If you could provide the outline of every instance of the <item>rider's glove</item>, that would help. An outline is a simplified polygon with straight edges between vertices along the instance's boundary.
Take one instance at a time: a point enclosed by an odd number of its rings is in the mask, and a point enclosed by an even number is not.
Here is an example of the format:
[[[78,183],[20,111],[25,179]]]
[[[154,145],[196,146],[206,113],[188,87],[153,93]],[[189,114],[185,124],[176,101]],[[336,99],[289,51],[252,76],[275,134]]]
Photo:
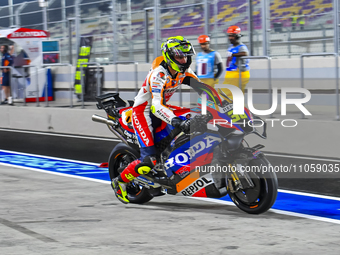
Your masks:
[[[204,115],[197,115],[192,119],[191,120],[191,124],[194,130],[194,131],[198,132],[202,132],[203,133],[207,131],[207,124],[209,121],[209,117],[208,117]]]
[[[171,125],[175,127],[176,128],[178,127],[179,128],[184,132],[186,133],[190,131],[190,120],[183,120],[178,117],[174,117],[171,121]]]

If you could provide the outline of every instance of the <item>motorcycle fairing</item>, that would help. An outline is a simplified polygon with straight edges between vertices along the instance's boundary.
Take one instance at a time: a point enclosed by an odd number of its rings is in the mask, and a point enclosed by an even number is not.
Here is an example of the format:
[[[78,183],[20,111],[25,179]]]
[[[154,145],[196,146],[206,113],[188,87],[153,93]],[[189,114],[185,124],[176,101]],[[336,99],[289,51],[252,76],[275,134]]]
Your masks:
[[[208,196],[207,191],[208,191],[210,187],[214,186],[214,181],[212,175],[209,173],[202,175],[197,171],[195,171],[188,176],[177,184],[176,187],[178,194],[185,196],[202,197],[206,197]]]
[[[241,125],[237,124],[234,123],[238,122],[243,122],[243,120],[247,120],[245,121],[248,122],[248,120],[252,121],[252,116],[248,109],[244,106],[244,114],[234,114],[233,112],[233,108],[231,104],[225,106],[217,105],[215,102],[207,100],[207,107],[212,115],[213,116],[212,120],[208,123],[210,129],[211,128],[217,125],[228,128],[239,130],[243,132],[245,132],[244,128],[241,128]],[[202,100],[200,97],[198,100],[198,105],[197,109],[203,108],[202,107]],[[227,123],[223,122],[218,124],[217,123],[216,121],[214,125],[214,120],[224,120],[228,121]]]
[[[123,128],[125,130],[131,134],[135,134],[132,123],[132,107],[124,107],[126,108],[121,108],[119,109],[119,113],[121,117],[119,118],[119,122]]]
[[[176,173],[184,175],[186,174],[182,172],[192,171],[197,166],[207,165],[211,163],[213,156],[213,151],[216,146],[220,143],[221,139],[218,135],[210,133],[205,133],[196,136],[191,139],[184,144],[177,148],[176,147],[176,141],[174,145],[173,144],[174,149],[169,156],[167,161],[164,164],[166,172],[169,177]]]
[[[137,177],[136,178],[134,182],[136,183],[140,182],[147,185],[148,187],[159,188],[160,186],[160,185],[149,180],[142,175]]]

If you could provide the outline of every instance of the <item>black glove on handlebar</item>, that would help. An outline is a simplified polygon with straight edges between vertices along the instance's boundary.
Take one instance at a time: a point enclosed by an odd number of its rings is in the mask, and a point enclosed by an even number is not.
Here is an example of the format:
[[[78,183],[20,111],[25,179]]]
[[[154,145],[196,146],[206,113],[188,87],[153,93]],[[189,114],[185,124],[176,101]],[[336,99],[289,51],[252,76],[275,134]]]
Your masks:
[[[174,117],[171,122],[171,125],[175,127],[176,128],[178,127],[179,128],[184,132],[186,133],[190,131],[190,119],[186,120],[183,120],[178,117]]]
[[[207,117],[208,116],[201,115],[197,115],[192,119],[191,120],[191,124],[194,131],[203,133],[207,131],[207,124],[209,121]]]

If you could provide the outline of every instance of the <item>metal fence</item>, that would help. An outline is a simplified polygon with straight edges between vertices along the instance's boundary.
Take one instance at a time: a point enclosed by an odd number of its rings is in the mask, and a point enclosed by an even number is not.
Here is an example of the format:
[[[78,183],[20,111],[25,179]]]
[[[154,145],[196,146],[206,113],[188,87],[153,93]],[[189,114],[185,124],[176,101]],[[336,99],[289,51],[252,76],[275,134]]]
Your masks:
[[[159,55],[161,42],[170,36],[183,35],[199,48],[197,37],[202,34],[208,34],[212,39],[212,47],[216,50],[223,52],[227,48],[228,42],[225,30],[231,25],[237,25],[241,27],[243,36],[242,41],[247,45],[251,52],[252,58],[266,58],[311,56],[317,52],[317,55],[331,55],[338,56],[339,50],[339,0],[308,1],[304,0],[272,0],[268,1],[254,0],[49,0],[49,7],[40,7],[38,0],[8,0],[8,5],[1,6],[4,1],[0,1],[0,23],[2,29],[14,26],[20,26],[38,29],[45,29],[49,31],[53,39],[59,39],[61,46],[61,63],[69,62],[72,58],[74,64],[77,54],[77,43],[80,37],[94,36],[92,55],[89,61],[104,64],[127,62],[151,62],[154,57]],[[339,98],[336,96],[336,119],[339,120]],[[334,94],[339,96],[338,74],[336,71],[336,90]],[[72,108],[73,100],[72,81],[70,81],[70,99]],[[301,79],[303,85],[304,76],[302,64]],[[270,66],[268,71],[271,78]],[[271,82],[269,78],[269,92]],[[179,99],[182,101],[182,92]]]
[[[38,0],[8,0],[8,4],[0,6],[0,24],[3,29],[13,26],[22,26],[30,28],[49,30],[53,39],[59,39],[61,44],[61,62],[69,61],[69,47],[72,48],[73,60],[77,56],[77,42],[81,36],[94,36],[93,52],[91,60],[102,63],[116,61],[133,61],[144,62],[151,59],[160,53],[160,44],[166,38],[173,35],[184,35],[198,47],[197,38],[200,34],[209,34],[212,39],[212,45],[215,50],[225,50],[228,43],[226,35],[227,28],[231,25],[239,25],[244,36],[242,40],[247,45],[254,56],[267,55],[274,57],[294,57],[304,53],[323,52],[337,52],[337,47],[339,37],[336,24],[338,23],[338,0],[311,1],[303,0],[272,0],[268,1],[252,0],[86,0],[48,0],[48,7],[40,7]]]
[[[269,44],[270,42],[269,54],[272,56],[289,56],[287,57],[298,56],[303,53],[324,52],[335,52],[334,43],[334,26],[337,16],[335,12],[338,1],[327,0],[325,1],[314,1],[314,3],[310,3],[310,1],[283,1],[271,0],[269,9],[270,35]]]

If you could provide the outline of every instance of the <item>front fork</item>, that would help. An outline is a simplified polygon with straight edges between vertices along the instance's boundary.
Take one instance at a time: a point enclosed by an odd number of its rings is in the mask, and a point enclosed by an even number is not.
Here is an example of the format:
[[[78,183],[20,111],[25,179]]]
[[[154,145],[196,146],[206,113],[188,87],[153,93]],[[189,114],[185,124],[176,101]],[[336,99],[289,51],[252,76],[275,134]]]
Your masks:
[[[227,184],[229,188],[230,192],[234,193],[245,189],[254,188],[254,184],[252,180],[246,170],[243,169],[245,165],[240,163],[235,160],[235,164],[229,164],[229,169],[231,169],[230,173],[228,174],[227,175]]]
[[[231,193],[235,193],[241,190],[249,189],[255,187],[254,183],[248,174],[252,169],[248,167],[250,161],[254,159],[254,154],[258,148],[258,145],[253,148],[246,148],[242,147],[238,152],[229,152],[223,149],[220,151],[222,158],[227,160],[223,160],[225,164],[222,165],[228,165],[228,170],[226,176],[226,183],[227,187]]]

